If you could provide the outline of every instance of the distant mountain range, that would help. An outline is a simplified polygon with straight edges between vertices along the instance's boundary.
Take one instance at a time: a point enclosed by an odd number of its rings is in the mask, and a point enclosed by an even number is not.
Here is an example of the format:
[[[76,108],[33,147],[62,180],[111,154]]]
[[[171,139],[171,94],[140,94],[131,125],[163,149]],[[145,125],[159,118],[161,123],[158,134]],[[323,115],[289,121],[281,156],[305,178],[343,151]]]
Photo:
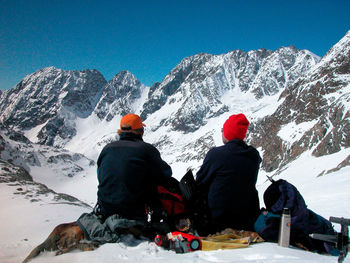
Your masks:
[[[0,163],[1,213],[2,219],[1,230],[0,257],[7,262],[19,262],[48,235],[55,225],[76,220],[84,212],[90,212],[96,201],[97,182],[96,173],[96,158],[106,143],[118,139],[117,131],[121,117],[127,113],[136,113],[142,116],[146,125],[144,140],[153,144],[160,150],[163,159],[171,165],[174,176],[179,180],[189,167],[197,171],[209,149],[222,144],[221,131],[224,121],[232,114],[243,112],[251,122],[246,141],[258,149],[263,159],[257,185],[262,207],[262,195],[268,184],[265,175],[286,179],[295,185],[302,194],[310,208],[325,217],[334,216],[349,218],[350,156],[350,31],[321,58],[306,50],[299,50],[294,47],[283,47],[275,51],[262,49],[246,52],[239,50],[220,55],[200,54],[183,59],[161,82],[148,87],[142,84],[131,72],[123,71],[107,82],[98,70],[69,71],[48,67],[27,76],[11,90],[0,93]],[[145,242],[131,250],[125,245],[104,247],[104,253],[114,258],[122,257],[136,261],[148,254],[157,258],[170,252],[157,250],[150,244]],[[293,253],[280,251],[286,258],[292,256],[304,262],[306,258],[314,262],[329,262],[329,256],[300,254],[298,250],[292,249]],[[267,255],[273,255],[278,247],[266,243],[264,248],[254,247],[250,254],[261,255],[262,250],[271,250]],[[100,249],[88,255],[91,262],[98,262],[101,258]],[[72,253],[72,260],[81,259],[87,255]],[[47,253],[43,259],[54,260],[53,254]]]
[[[132,112],[141,115],[147,125],[146,129],[145,140],[157,146],[165,160],[171,164],[175,173],[179,176],[188,168],[198,169],[207,151],[212,147],[220,144],[220,130],[224,122],[231,114],[243,112],[247,116],[251,123],[248,133],[247,141],[259,150],[263,158],[262,170],[271,175],[278,175],[292,162],[309,150],[314,157],[330,155],[350,147],[350,31],[342,39],[331,48],[322,59],[307,50],[299,50],[293,46],[281,48],[275,51],[262,49],[247,52],[236,50],[223,55],[200,54],[185,58],[159,83],[155,83],[150,87],[144,86],[131,72],[123,71],[107,82],[98,70],[69,71],[48,67],[27,76],[12,89],[4,92],[0,96],[0,114],[2,147],[0,144],[1,159],[26,167],[29,173],[34,165],[31,160],[38,159],[37,147],[45,147],[53,151],[61,151],[70,156],[79,156],[78,159],[95,160],[104,144],[114,139],[121,115]],[[21,159],[12,145],[24,145],[30,148],[31,157]],[[350,157],[338,161],[339,167],[329,167],[329,170],[350,165]],[[77,173],[83,172],[77,168]]]

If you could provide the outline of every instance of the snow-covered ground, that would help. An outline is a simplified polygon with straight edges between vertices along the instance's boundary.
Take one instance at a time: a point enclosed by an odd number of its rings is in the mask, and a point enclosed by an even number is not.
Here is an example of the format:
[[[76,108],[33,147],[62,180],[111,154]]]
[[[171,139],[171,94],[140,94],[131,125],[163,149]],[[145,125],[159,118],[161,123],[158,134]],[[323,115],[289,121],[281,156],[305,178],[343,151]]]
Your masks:
[[[283,248],[273,243],[267,243],[255,244],[243,249],[210,251],[210,252],[199,251],[186,254],[177,254],[171,251],[166,251],[158,247],[153,243],[146,241],[136,241],[130,237],[126,237],[124,243],[106,244],[94,251],[88,252],[82,252],[77,250],[67,254],[55,256],[54,252],[45,252],[33,260],[33,262],[54,262],[58,263],[77,262],[91,263],[102,262],[106,263],[111,262],[169,262],[245,262],[273,263],[278,262],[295,262],[299,263],[308,262],[337,262],[337,257],[325,255],[321,255],[294,248]],[[1,235],[0,242],[0,262],[4,263],[21,262],[30,252],[33,248],[44,240],[56,225],[65,222],[71,222],[78,218],[81,213],[89,211],[89,209],[79,207],[65,204],[56,204],[46,201],[31,203],[21,195],[15,195],[12,193],[16,192],[17,186],[9,186],[4,184],[0,184],[0,197],[3,203],[0,209],[0,231]],[[350,262],[350,258],[347,258],[345,262]]]
[[[337,262],[337,257],[312,253],[295,248],[283,248],[273,243],[264,243],[252,245],[248,248],[232,250],[222,250],[206,252],[201,251],[185,254],[180,254],[157,247],[154,243],[146,241],[138,241],[130,237],[126,237],[124,243],[110,244],[103,245],[95,251],[87,252],[76,251],[56,257],[54,252],[45,252],[32,262],[82,262],[86,263],[107,262],[174,262],[242,262],[270,263],[279,262]],[[18,191],[19,185],[0,183],[0,199],[3,203],[0,207],[0,262],[4,263],[21,262],[30,252],[34,247],[43,242],[55,226],[61,223],[75,221],[84,212],[90,212],[90,208],[83,207],[53,201],[50,195],[42,197],[40,201],[32,202],[30,196],[21,194],[27,190],[25,186],[19,186],[25,189]],[[312,157],[310,153],[306,153],[287,167],[278,177],[286,179],[295,185],[303,195],[310,209],[327,218],[333,216],[350,218],[350,209],[349,205],[350,197],[350,167],[348,166],[337,171],[317,177],[322,171],[331,169],[349,154],[350,150],[344,150],[339,153],[319,158]],[[79,186],[75,181],[75,190],[68,186],[70,195],[75,191],[77,196],[87,196],[86,191],[93,191],[88,187],[84,187],[90,183],[85,182]],[[258,188],[261,198],[261,204],[263,207],[262,193],[270,183],[266,181],[265,173],[261,171],[258,182]],[[90,193],[91,203],[96,197],[96,193]],[[335,224],[335,228],[340,231],[340,226]],[[96,180],[94,174],[90,180]],[[350,257],[344,261],[350,262]]]
[[[36,197],[22,194],[31,189],[27,186],[13,184],[9,185],[1,183],[0,186],[0,199],[2,203],[0,207],[0,262],[4,263],[21,262],[33,248],[43,242],[56,225],[66,222],[71,222],[76,220],[80,214],[90,209],[79,206],[72,205],[62,202],[55,202],[52,198],[51,194],[40,196],[41,201],[34,201]],[[45,262],[49,261],[48,257]]]

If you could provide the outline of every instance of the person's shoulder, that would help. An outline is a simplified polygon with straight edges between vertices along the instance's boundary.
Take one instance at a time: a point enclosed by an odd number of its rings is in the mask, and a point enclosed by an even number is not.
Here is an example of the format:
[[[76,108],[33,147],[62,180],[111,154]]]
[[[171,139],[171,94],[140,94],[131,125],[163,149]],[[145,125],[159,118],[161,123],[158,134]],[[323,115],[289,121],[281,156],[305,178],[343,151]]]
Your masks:
[[[254,146],[250,145],[248,145],[248,148],[251,153],[258,159],[259,159],[260,163],[262,160],[262,159],[259,152]]]
[[[215,155],[222,153],[220,152],[224,151],[224,145],[220,146],[214,147],[210,149],[209,150],[207,153],[207,157],[217,156]]]
[[[140,142],[143,147],[147,150],[151,151],[152,152],[159,152],[157,148],[153,145],[150,143],[143,141]]]
[[[259,152],[254,146],[250,145],[247,144],[247,148],[252,151],[259,154]]]
[[[225,145],[220,145],[222,146],[217,146],[210,149],[209,151],[214,153],[217,152],[222,151],[225,147]]]
[[[103,147],[102,151],[107,149],[115,147],[119,144],[119,140],[115,140],[117,141],[113,141],[108,143]]]

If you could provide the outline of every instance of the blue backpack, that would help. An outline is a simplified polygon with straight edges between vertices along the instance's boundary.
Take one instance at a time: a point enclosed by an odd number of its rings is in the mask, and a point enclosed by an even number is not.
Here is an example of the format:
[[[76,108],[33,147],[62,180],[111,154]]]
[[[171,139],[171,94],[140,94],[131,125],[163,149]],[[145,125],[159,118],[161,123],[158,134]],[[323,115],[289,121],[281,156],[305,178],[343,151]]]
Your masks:
[[[255,223],[255,230],[264,240],[272,242],[277,242],[281,215],[284,208],[289,208],[291,215],[291,225],[290,244],[296,246],[312,251],[320,253],[328,253],[334,255],[338,255],[339,251],[335,248],[333,244],[311,238],[309,235],[313,233],[332,235],[336,233],[331,223],[326,219],[307,208],[304,199],[295,186],[284,180],[281,179],[277,181],[272,181],[272,184],[268,187],[264,193],[264,201],[267,209],[263,208]]]

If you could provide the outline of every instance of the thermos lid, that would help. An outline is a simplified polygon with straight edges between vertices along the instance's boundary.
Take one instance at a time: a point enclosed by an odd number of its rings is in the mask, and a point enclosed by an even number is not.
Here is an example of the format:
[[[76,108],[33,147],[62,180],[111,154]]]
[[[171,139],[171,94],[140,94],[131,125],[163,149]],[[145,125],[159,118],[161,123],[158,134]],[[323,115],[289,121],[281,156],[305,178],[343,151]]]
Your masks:
[[[283,214],[290,215],[290,209],[288,208],[283,208]]]

